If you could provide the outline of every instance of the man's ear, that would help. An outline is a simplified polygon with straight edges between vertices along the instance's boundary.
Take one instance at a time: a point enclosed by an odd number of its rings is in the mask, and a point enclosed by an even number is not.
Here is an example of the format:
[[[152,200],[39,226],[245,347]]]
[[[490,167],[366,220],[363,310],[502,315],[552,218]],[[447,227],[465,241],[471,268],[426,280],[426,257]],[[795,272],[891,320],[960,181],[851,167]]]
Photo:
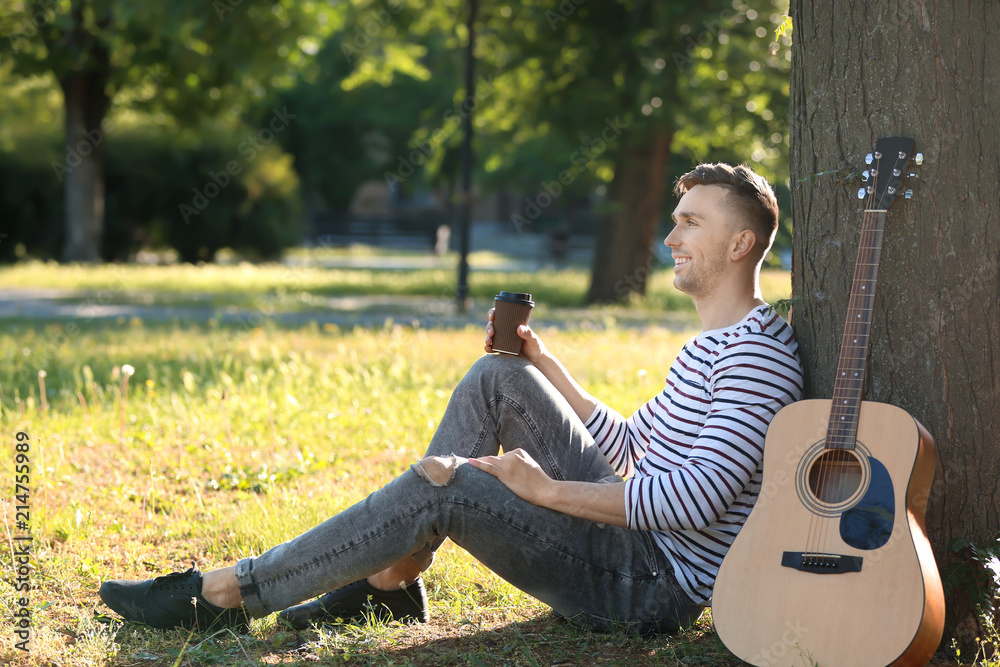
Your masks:
[[[757,242],[755,234],[750,229],[746,229],[734,235],[732,248],[730,256],[733,261],[739,261],[751,253]]]

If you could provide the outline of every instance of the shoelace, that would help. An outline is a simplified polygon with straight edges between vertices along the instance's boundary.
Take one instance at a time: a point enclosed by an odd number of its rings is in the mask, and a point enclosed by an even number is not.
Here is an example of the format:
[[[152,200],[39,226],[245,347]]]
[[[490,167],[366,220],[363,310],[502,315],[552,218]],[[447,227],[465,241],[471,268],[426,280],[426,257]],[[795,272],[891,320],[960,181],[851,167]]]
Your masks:
[[[186,580],[197,576],[197,569],[193,566],[185,572],[177,572],[155,578],[151,586],[151,590],[155,589],[178,590],[192,589],[197,587],[194,583]]]

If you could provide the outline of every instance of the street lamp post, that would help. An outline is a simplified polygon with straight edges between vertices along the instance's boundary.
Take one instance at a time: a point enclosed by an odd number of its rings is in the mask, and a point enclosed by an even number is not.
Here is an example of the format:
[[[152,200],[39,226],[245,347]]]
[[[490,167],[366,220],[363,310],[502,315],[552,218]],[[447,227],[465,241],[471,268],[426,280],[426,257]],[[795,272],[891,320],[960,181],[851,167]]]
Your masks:
[[[475,33],[474,24],[478,7],[478,0],[469,0],[469,12],[467,24],[468,39],[466,53],[464,120],[464,137],[462,149],[462,188],[459,225],[460,233],[460,255],[458,281],[456,292],[457,309],[461,312],[467,312],[469,293],[468,276],[469,270],[468,259],[473,198],[472,193],[472,148],[473,130],[472,117],[474,101],[473,81],[474,73],[474,53]]]

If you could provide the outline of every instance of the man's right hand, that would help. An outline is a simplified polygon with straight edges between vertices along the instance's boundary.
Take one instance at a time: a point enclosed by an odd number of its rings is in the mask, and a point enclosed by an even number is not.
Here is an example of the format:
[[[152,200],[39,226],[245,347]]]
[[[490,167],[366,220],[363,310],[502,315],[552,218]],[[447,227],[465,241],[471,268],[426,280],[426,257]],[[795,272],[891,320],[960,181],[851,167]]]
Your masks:
[[[520,356],[534,364],[538,363],[546,353],[545,345],[529,326],[525,325],[520,325],[517,332],[522,341]],[[488,353],[494,353],[492,344],[495,331],[493,323],[495,314],[495,309],[491,308],[488,313],[488,321],[486,329],[487,336],[485,341],[484,350]]]

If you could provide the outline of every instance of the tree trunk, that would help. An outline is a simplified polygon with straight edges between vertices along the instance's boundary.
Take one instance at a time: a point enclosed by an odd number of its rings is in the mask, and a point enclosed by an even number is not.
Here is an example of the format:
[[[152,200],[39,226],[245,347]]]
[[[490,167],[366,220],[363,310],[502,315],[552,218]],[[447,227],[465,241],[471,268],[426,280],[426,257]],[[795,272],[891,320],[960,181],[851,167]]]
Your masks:
[[[672,133],[660,133],[652,137],[648,144],[640,146],[625,145],[620,150],[611,189],[612,211],[602,220],[592,270],[592,280],[587,298],[588,303],[624,302],[632,293],[645,294],[647,279],[652,269],[652,246],[660,221],[665,185],[665,171],[669,161]]]
[[[64,261],[96,262],[100,260],[104,220],[104,169],[107,125],[103,123],[111,100],[107,89],[111,72],[110,54],[106,45],[86,29],[83,5],[75,2],[71,13],[75,28],[68,32],[62,44],[84,66],[69,70],[59,77],[64,96],[66,139],[66,155],[62,164],[54,166],[58,176],[63,180],[66,206],[66,235],[63,255]],[[110,18],[104,15],[95,27],[106,27]]]
[[[1000,155],[1000,84],[996,76],[1000,53],[1000,4],[993,2],[950,3],[944,0],[910,0],[900,3],[791,0],[794,33],[790,112],[793,249],[793,320],[806,370],[806,397],[830,397],[842,335],[863,210],[855,194],[861,184],[850,177],[866,168],[864,157],[879,136],[911,136],[926,158],[918,176],[903,185],[915,189],[912,200],[899,199],[887,216],[867,375],[867,399],[901,406],[928,428],[938,447],[938,466],[927,515],[927,529],[942,571],[954,560],[945,548],[953,538],[964,537],[982,545],[996,540],[1000,529],[1000,450],[995,443],[1000,432],[1000,187],[996,178]],[[975,629],[967,590],[946,588],[948,613],[945,641]]]

